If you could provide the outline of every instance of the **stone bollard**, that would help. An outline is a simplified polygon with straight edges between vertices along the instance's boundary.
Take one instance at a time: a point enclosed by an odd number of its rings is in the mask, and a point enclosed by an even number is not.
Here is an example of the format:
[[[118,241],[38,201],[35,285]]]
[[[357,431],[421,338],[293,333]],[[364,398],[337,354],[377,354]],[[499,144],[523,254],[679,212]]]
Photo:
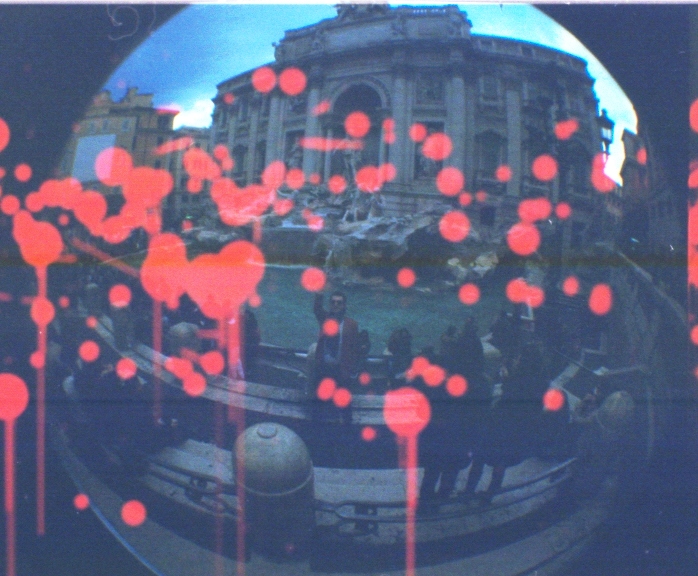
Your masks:
[[[201,352],[201,341],[197,336],[198,328],[195,324],[184,322],[180,322],[170,328],[167,335],[168,351],[169,355],[181,356],[180,350],[184,348],[197,353]]]
[[[314,478],[313,467],[307,447],[298,435],[287,427],[274,423],[260,423],[250,427],[238,437],[235,445],[233,467],[237,479],[239,475],[237,460],[244,462],[244,489],[246,497],[246,514],[252,546],[261,553],[272,558],[285,559],[302,557],[306,554],[315,525],[314,500]]]

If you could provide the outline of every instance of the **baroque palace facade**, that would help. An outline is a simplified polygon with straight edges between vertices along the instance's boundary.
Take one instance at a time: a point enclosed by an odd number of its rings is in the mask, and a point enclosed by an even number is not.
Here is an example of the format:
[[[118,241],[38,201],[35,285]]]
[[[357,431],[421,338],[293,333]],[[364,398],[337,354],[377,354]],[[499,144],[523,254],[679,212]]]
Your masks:
[[[396,168],[396,177],[381,188],[387,213],[404,214],[429,208],[439,197],[434,178],[443,165],[456,167],[464,174],[466,191],[485,191],[488,199],[479,207],[481,224],[490,225],[510,214],[521,198],[547,196],[552,202],[567,201],[575,210],[564,244],[583,242],[601,202],[589,179],[593,157],[608,149],[614,124],[599,109],[584,59],[528,42],[471,34],[472,22],[456,6],[391,8],[385,5],[340,5],[337,16],[303,28],[287,31],[275,49],[275,61],[268,65],[278,73],[289,67],[301,68],[307,77],[307,89],[295,96],[287,96],[277,87],[265,95],[252,88],[252,70],[219,83],[213,116],[211,146],[222,144],[228,147],[236,164],[232,176],[241,185],[257,181],[264,167],[274,160],[283,160],[289,168],[301,168],[307,179],[325,184],[335,173],[350,177],[360,166],[390,163]],[[361,151],[325,150],[304,146],[305,139],[346,139],[345,118],[353,111],[363,111],[372,122]],[[430,133],[444,132],[452,140],[452,153],[443,161],[430,160],[422,153],[419,138],[411,137],[410,128],[419,123]],[[558,177],[544,183],[531,173],[531,162],[544,152],[556,157],[559,169]],[[567,139],[555,138],[555,123],[574,118],[579,128]],[[498,167],[508,166],[511,175],[508,180],[496,177]]]

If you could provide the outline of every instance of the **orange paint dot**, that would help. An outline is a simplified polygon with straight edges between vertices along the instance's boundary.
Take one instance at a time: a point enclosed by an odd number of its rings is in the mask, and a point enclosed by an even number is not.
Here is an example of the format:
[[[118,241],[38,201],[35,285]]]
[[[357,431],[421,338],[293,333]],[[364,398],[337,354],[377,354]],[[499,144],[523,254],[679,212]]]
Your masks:
[[[222,354],[219,351],[215,350],[204,353],[199,359],[200,366],[207,375],[214,375],[221,374],[223,371],[225,366],[225,362]]]
[[[444,380],[446,376],[445,370],[441,367],[437,365],[432,364],[426,368],[423,372],[422,377],[427,385],[431,387],[435,387],[440,385]]]
[[[60,214],[58,217],[58,221],[59,225],[64,227],[68,225],[70,221],[68,215],[66,214]]]
[[[414,388],[404,387],[396,390],[390,390],[385,395],[383,413],[384,419],[389,429],[398,436],[403,438],[416,437],[426,426],[431,418],[431,406],[425,395]]]
[[[458,374],[454,374],[447,379],[446,384],[446,389],[448,393],[452,396],[457,397],[463,396],[467,392],[468,388],[468,384],[466,378]]]
[[[337,388],[335,380],[331,378],[325,378],[320,381],[317,390],[317,397],[321,400],[326,401],[330,400],[333,396]]]
[[[37,370],[41,369],[45,367],[45,354],[38,351],[34,351],[30,356],[29,362],[32,367]]]
[[[123,284],[117,284],[110,289],[109,294],[109,301],[112,306],[116,308],[122,308],[127,307],[130,303],[132,295],[129,287]]]
[[[293,200],[285,198],[281,198],[274,201],[273,206],[274,213],[280,216],[284,216],[288,214],[293,208],[294,204]]]
[[[17,180],[21,182],[26,182],[30,180],[32,176],[32,171],[31,167],[27,164],[23,163],[16,166],[14,171],[14,175]]]
[[[548,218],[552,211],[552,206],[549,200],[543,196],[539,198],[525,199],[520,202],[518,208],[518,214],[520,219],[524,222],[532,223],[538,220],[543,220]]]
[[[130,358],[121,358],[117,363],[115,369],[117,374],[120,379],[125,380],[132,378],[136,375],[137,371],[137,366],[135,362]]]
[[[364,166],[357,171],[355,178],[357,186],[362,192],[371,193],[377,192],[384,183],[379,170],[376,166]]]
[[[125,183],[133,168],[132,158],[128,152],[122,148],[114,147],[110,147],[100,152],[95,162],[95,172],[99,180],[107,186],[118,186]]]
[[[324,288],[326,280],[325,274],[321,269],[314,267],[310,267],[303,271],[301,278],[301,284],[303,288],[310,292],[319,292]]]
[[[6,421],[12,421],[17,419],[25,410],[29,401],[29,394],[28,389],[24,381],[19,377],[13,374],[3,372],[0,376],[0,419]]]
[[[567,202],[561,202],[556,205],[555,212],[556,216],[560,219],[566,219],[570,217],[572,213],[572,208]]]
[[[422,146],[422,154],[429,159],[436,161],[441,161],[446,159],[452,152],[453,148],[451,139],[445,133],[435,133],[426,137]]]
[[[531,306],[532,308],[536,308],[540,307],[543,303],[545,299],[545,294],[542,288],[535,286],[529,286],[527,295],[526,296],[524,302]]]
[[[546,182],[553,180],[557,174],[558,170],[558,164],[554,157],[546,154],[537,157],[532,164],[532,172],[535,178],[541,181]]]
[[[81,493],[76,495],[73,500],[73,504],[76,509],[82,511],[88,508],[90,504],[89,499],[87,495]]]
[[[605,315],[611,310],[613,297],[611,287],[606,284],[601,283],[594,286],[591,291],[589,298],[589,307],[592,312],[597,315]]]
[[[519,255],[526,256],[535,252],[538,248],[540,244],[540,233],[534,225],[524,222],[514,224],[507,233],[507,243],[512,251]]]
[[[308,179],[309,183],[313,185],[317,185],[321,183],[321,178],[319,174],[317,173],[311,173]]]
[[[446,167],[439,171],[436,177],[436,184],[439,191],[446,196],[456,196],[463,188],[465,183],[465,179],[462,172],[457,167]]]
[[[297,96],[305,90],[307,83],[307,77],[303,71],[293,66],[282,71],[279,77],[279,87],[284,93],[290,96]]]
[[[30,315],[34,323],[41,327],[45,327],[55,318],[55,309],[52,303],[45,297],[40,296],[33,299],[30,310]]]
[[[206,381],[203,375],[197,372],[192,372],[183,379],[183,391],[190,396],[195,397],[201,396],[204,392],[206,388]]]
[[[97,318],[93,316],[88,316],[85,321],[86,326],[89,328],[93,329],[97,327]]]
[[[564,406],[565,402],[565,395],[561,390],[552,388],[546,391],[542,399],[544,408],[549,411],[558,411]]]
[[[463,212],[457,211],[451,211],[444,215],[439,222],[439,231],[444,239],[451,242],[459,242],[463,240],[468,236],[470,229],[470,222],[468,218]]]
[[[468,205],[472,204],[473,198],[472,194],[468,192],[464,192],[459,195],[458,201],[460,206],[465,207],[470,206]]]
[[[528,293],[528,286],[523,278],[515,278],[508,282],[505,291],[506,297],[513,303],[523,303]]]
[[[253,294],[248,300],[250,306],[254,308],[256,308],[260,306],[262,302],[262,298],[257,294]]]
[[[692,328],[690,333],[690,337],[693,344],[698,345],[698,325]]]
[[[362,372],[359,376],[358,380],[361,385],[366,386],[371,383],[371,375],[367,372]]]
[[[691,104],[689,111],[689,119],[691,128],[694,132],[698,132],[698,98]]]
[[[2,198],[0,201],[0,210],[6,215],[15,215],[20,209],[20,201],[16,196],[12,195],[2,196]]]
[[[374,441],[377,436],[376,429],[370,426],[367,426],[362,429],[361,435],[363,440],[367,442]]]
[[[313,108],[312,113],[313,115],[318,116],[327,113],[330,109],[330,102],[327,100],[323,100]]]
[[[277,160],[270,163],[264,170],[261,176],[262,183],[268,188],[273,189],[277,189],[284,183],[286,175],[286,169],[285,165],[282,161]]]
[[[131,527],[135,527],[139,526],[145,522],[147,515],[146,507],[138,500],[131,500],[124,503],[121,509],[121,517],[124,523]]]
[[[42,210],[45,206],[43,199],[38,192],[32,192],[25,197],[24,202],[27,209],[31,212],[38,212]]]
[[[394,144],[396,140],[396,136],[394,132],[385,132],[383,136],[383,139],[386,144]]]
[[[605,174],[605,168],[607,160],[605,155],[602,153],[598,153],[593,157],[590,180],[593,186],[599,193],[610,193],[615,187],[615,182]]]
[[[4,150],[10,141],[11,133],[9,127],[5,121],[0,117],[0,151]]]
[[[417,142],[421,142],[425,139],[427,135],[427,131],[426,126],[420,123],[415,123],[410,126],[409,131],[409,136],[413,141]]]
[[[344,408],[348,407],[351,402],[352,398],[351,392],[345,388],[339,388],[333,393],[332,399],[335,405],[340,408]]]
[[[500,182],[505,183],[510,181],[513,175],[512,169],[508,165],[503,165],[498,167],[495,171],[495,178]]]
[[[569,276],[563,281],[562,288],[563,292],[566,296],[573,297],[577,295],[580,287],[578,279],[574,276]]]
[[[395,179],[397,175],[397,170],[395,166],[391,163],[383,163],[379,168],[379,175],[381,179],[385,182],[389,182]]]
[[[425,370],[431,365],[429,361],[426,357],[420,356],[416,356],[412,361],[410,369],[415,377],[422,376]]]
[[[181,228],[182,232],[187,232],[193,229],[193,223],[189,220],[183,220],[181,224]]]
[[[252,74],[251,81],[255,90],[262,93],[268,93],[276,86],[276,74],[272,68],[266,66],[256,69]]]
[[[91,340],[87,340],[80,345],[79,350],[79,355],[81,359],[85,362],[94,362],[99,357],[100,353],[100,349],[97,343]]]
[[[579,124],[577,120],[573,118],[565,120],[556,123],[554,130],[555,135],[557,139],[562,140],[567,140],[578,130]]]
[[[305,178],[304,174],[302,170],[298,168],[292,168],[287,172],[285,181],[287,186],[292,189],[296,190],[302,187],[305,182]]]
[[[480,290],[478,286],[472,283],[467,283],[460,287],[458,295],[459,299],[463,304],[468,305],[473,305],[479,301],[481,295]]]
[[[391,118],[387,118],[383,120],[382,125],[383,130],[387,132],[390,132],[394,131],[395,127],[395,123],[394,119]]]
[[[488,195],[485,191],[480,190],[475,193],[475,198],[477,202],[481,203],[485,203],[487,199]]]
[[[322,328],[323,334],[330,337],[336,336],[339,332],[339,323],[334,319],[331,318],[324,321]]]
[[[223,95],[223,102],[228,105],[232,105],[235,99],[234,94],[230,92],[229,92]]]
[[[69,297],[65,296],[60,296],[58,300],[58,303],[61,308],[66,308],[70,305],[70,301]]]
[[[354,138],[362,138],[369,132],[371,124],[369,117],[364,113],[360,111],[356,111],[349,114],[346,118],[344,124],[346,132],[348,135]]]
[[[636,158],[637,162],[642,165],[646,165],[647,161],[647,152],[646,148],[643,147],[637,151]]]
[[[397,284],[403,288],[408,288],[414,285],[416,281],[416,275],[414,271],[410,268],[403,268],[398,271],[397,276]]]

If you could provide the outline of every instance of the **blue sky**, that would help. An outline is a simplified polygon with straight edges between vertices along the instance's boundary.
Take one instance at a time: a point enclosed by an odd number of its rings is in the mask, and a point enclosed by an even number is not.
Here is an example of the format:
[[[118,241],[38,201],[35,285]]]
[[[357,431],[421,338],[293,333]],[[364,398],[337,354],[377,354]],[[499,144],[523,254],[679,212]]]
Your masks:
[[[208,126],[217,84],[230,77],[273,60],[272,42],[280,40],[286,30],[308,25],[337,14],[333,5],[311,4],[262,4],[232,5],[200,4],[186,8],[157,30],[119,67],[105,86],[115,98],[120,98],[128,86],[137,86],[141,92],[155,93],[154,101],[157,106],[172,106],[182,111],[175,119],[176,125]],[[606,108],[610,117],[617,123],[607,172],[616,179],[623,159],[620,137],[624,128],[636,132],[636,116],[631,103],[609,74],[590,52],[570,33],[534,7],[520,4],[462,5],[473,25],[472,33],[500,36],[529,41],[559,49],[584,58],[588,63],[589,74],[596,79],[595,89],[601,108]]]

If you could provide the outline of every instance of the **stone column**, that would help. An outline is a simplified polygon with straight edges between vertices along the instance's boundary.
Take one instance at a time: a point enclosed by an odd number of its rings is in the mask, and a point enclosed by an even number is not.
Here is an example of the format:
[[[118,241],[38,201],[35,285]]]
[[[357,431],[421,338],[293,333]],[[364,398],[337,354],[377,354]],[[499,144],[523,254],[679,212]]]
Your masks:
[[[409,136],[409,111],[408,107],[409,99],[406,64],[406,54],[402,51],[393,54],[393,64],[394,72],[392,92],[392,117],[394,118],[396,139],[394,144],[389,147],[389,160],[395,167],[397,172],[396,183],[406,184],[410,179],[407,171],[409,167],[408,156],[413,144]]]
[[[453,146],[453,152],[446,162],[449,165],[457,168],[463,172],[465,166],[465,162],[466,104],[465,84],[462,67],[458,63],[454,63],[451,68],[451,74],[449,96],[447,103],[447,116],[446,133],[450,136]],[[459,57],[462,59],[462,52]]]
[[[464,170],[466,182],[466,188],[474,192],[473,188],[476,174],[475,160],[476,150],[476,118],[475,114],[477,105],[477,81],[475,73],[469,72],[467,76],[467,81],[465,85],[466,108],[464,117],[465,121],[465,131]]]
[[[282,130],[281,105],[281,95],[275,90],[271,95],[267,132],[267,139],[265,165],[268,165],[275,160],[283,160],[283,151],[280,143]]]
[[[259,121],[261,113],[261,98],[256,93],[251,99],[251,113],[249,134],[248,141],[248,152],[245,169],[246,177],[247,184],[254,182],[254,169]]]
[[[331,151],[324,152],[324,169],[323,171],[324,181],[327,182],[331,176],[330,172],[331,170],[331,159],[332,155]],[[326,138],[330,141],[333,137],[333,128],[329,127],[326,133]]]
[[[507,133],[508,137],[507,146],[507,165],[512,169],[512,178],[507,184],[506,192],[508,196],[520,196],[522,171],[521,152],[521,126],[522,122],[521,117],[521,104],[520,81],[511,74],[506,74],[504,79],[505,91],[505,100],[507,123]]]
[[[309,86],[308,91],[305,132],[305,137],[318,137],[322,136],[321,132],[320,119],[313,112],[321,100],[320,93],[322,78],[322,72],[319,67],[314,67],[308,77],[308,82]],[[313,172],[319,172],[320,154],[319,150],[310,149],[304,149],[303,160],[303,171],[307,180]]]

